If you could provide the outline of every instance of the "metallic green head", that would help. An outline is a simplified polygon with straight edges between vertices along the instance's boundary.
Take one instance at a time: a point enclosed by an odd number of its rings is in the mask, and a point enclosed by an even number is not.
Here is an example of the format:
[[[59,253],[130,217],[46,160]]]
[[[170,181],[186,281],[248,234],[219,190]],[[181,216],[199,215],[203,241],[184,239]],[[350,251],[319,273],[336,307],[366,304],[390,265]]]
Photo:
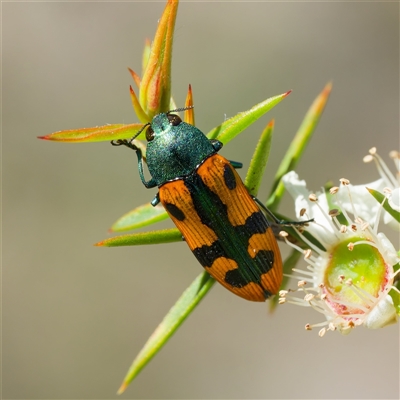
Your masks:
[[[155,116],[146,131],[147,146],[146,157],[148,168],[153,180],[154,180],[158,187],[168,181],[186,176],[193,172],[199,164],[209,156],[217,151],[215,144],[206,137],[200,130],[193,126],[182,121],[178,115],[167,113],[162,113]]]

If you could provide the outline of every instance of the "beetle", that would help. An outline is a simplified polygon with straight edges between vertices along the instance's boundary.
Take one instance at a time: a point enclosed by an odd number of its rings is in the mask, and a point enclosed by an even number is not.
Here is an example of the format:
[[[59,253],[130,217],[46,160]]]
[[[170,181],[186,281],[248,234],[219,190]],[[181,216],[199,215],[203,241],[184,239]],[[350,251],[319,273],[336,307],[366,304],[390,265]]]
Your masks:
[[[154,207],[161,202],[170,217],[182,234],[183,238],[197,259],[207,272],[221,284],[236,295],[251,301],[262,302],[278,292],[283,276],[281,254],[270,224],[260,207],[271,213],[258,200],[250,194],[235,169],[241,167],[241,163],[231,162],[217,153],[223,147],[220,141],[207,138],[198,128],[182,121],[180,117],[174,113],[186,109],[178,109],[157,115],[130,140],[116,140],[111,142],[115,146],[124,145],[136,151],[140,178],[146,188],[158,187],[159,191],[151,203]],[[151,178],[147,181],[144,175],[144,163],[141,150],[132,142],[146,127],[146,162]]]

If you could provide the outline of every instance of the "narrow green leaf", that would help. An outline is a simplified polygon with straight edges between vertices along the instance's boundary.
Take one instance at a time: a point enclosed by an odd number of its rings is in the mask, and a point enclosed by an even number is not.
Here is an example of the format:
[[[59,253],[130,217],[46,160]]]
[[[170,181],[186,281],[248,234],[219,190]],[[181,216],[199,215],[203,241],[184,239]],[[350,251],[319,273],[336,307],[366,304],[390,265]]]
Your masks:
[[[143,205],[138,207],[127,213],[117,220],[112,226],[110,230],[112,232],[118,232],[135,229],[143,227],[159,222],[168,218],[168,215],[165,210],[160,204],[154,207],[149,203]]]
[[[138,123],[126,125],[122,124],[113,124],[89,128],[84,128],[60,131],[43,136],[37,137],[40,139],[63,142],[71,142],[75,143],[80,142],[88,142],[109,141],[119,139],[128,139],[135,135],[138,130],[142,128],[143,124],[138,124]]]
[[[184,107],[186,108],[185,112],[184,113],[184,121],[189,124],[195,126],[195,116],[194,105],[192,88],[190,84],[189,85]]]
[[[399,292],[394,289],[391,289],[388,294],[392,297],[393,302],[397,315],[400,316],[400,296]]]
[[[133,362],[117,393],[119,394],[123,393],[129,384],[139,373],[144,367],[158,352],[194,309],[207,292],[211,289],[215,281],[208,273],[204,271],[192,283],[184,292],[179,299],[164,318],[160,325],[155,330]]]
[[[212,139],[216,138],[224,144],[226,144],[252,124],[263,115],[274,107],[290,94],[291,90],[286,93],[272,97],[256,105],[249,110],[242,112],[227,120],[217,127],[213,129],[207,134],[208,138]]]
[[[138,90],[140,87],[141,79],[137,73],[130,68],[128,66],[128,71],[129,71],[131,76],[134,81],[137,88]]]
[[[143,124],[147,124],[151,120],[147,113],[144,111],[142,106],[139,101],[133,88],[130,85],[130,95],[133,108],[135,113],[138,118]]]
[[[392,297],[395,308],[398,315],[400,316],[400,279],[396,279],[393,285],[395,289],[390,290],[388,294]],[[394,272],[398,271],[400,267],[400,263],[397,263],[397,264],[393,266]],[[398,277],[398,276],[399,275],[395,276]]]
[[[286,259],[283,264],[283,271],[284,275],[281,286],[281,289],[285,289],[290,278],[286,275],[290,275],[292,274],[292,270],[297,264],[299,260],[302,255],[303,254],[298,251],[294,249],[293,249],[291,253]],[[271,298],[269,302],[269,308],[270,312],[273,312],[278,304],[279,300],[279,294]]]
[[[175,109],[179,108],[176,104],[176,103],[172,95],[171,95],[169,107],[169,110],[175,110]],[[178,114],[179,116],[179,113]]]
[[[396,221],[400,223],[400,212],[397,211],[392,208],[389,204],[385,195],[373,189],[369,188],[367,188],[367,189],[372,196],[381,204],[383,203],[383,207]]]
[[[168,229],[148,232],[131,234],[124,235],[118,236],[104,240],[95,244],[95,246],[113,247],[122,246],[144,245],[155,244],[168,243],[182,241],[182,235],[178,229],[172,228],[174,229]]]
[[[282,176],[291,170],[294,170],[300,159],[312,135],[315,130],[326,104],[332,87],[332,83],[328,83],[318,97],[314,101],[309,109],[289,147],[281,163],[275,176],[270,195],[266,206],[272,211],[276,211],[284,193],[284,186],[281,180]]]
[[[142,76],[143,76],[146,70],[147,65],[150,57],[151,49],[151,43],[150,39],[146,39],[144,48],[142,56]]]
[[[245,185],[249,191],[253,196],[257,196],[258,192],[268,159],[270,151],[271,145],[272,136],[274,127],[274,120],[271,120],[263,131],[260,138],[258,142],[247,172],[245,181]]]
[[[175,23],[178,7],[178,0],[168,0],[162,15],[159,20],[157,29],[143,73],[140,89],[139,96],[140,103],[144,111],[150,119],[161,112],[167,112],[169,109],[171,94],[171,71],[172,49],[173,38]]]

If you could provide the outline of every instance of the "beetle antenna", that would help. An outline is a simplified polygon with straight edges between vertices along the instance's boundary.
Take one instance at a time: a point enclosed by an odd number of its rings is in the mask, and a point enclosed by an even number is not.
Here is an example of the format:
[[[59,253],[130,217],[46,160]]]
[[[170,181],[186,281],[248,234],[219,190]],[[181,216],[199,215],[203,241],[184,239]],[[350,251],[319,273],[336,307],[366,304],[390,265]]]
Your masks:
[[[144,125],[143,126],[129,141],[130,142],[132,142],[135,138],[139,136],[142,131],[148,126],[152,123],[149,122]]]
[[[173,112],[179,112],[187,110],[192,109],[194,108],[193,104],[192,106],[185,107],[172,110],[170,110],[166,113],[169,114]]]
[[[152,123],[148,122],[131,138],[129,140],[125,139],[122,139],[112,140],[111,143],[114,146],[119,146],[124,145],[131,148],[136,150],[136,146],[132,143],[135,138],[139,136],[142,131],[148,126]],[[169,114],[173,112],[179,112],[188,110],[194,108],[193,104],[192,106],[185,107],[172,110],[170,110],[165,114]]]

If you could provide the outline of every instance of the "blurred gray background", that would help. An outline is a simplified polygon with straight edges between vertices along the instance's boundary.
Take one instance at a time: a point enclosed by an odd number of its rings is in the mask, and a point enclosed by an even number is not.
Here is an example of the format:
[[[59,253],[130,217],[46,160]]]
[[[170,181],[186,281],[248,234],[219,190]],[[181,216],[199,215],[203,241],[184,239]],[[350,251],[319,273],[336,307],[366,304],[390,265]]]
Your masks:
[[[182,292],[202,270],[184,243],[139,248],[96,248],[92,244],[110,236],[107,230],[120,215],[152,199],[156,190],[145,190],[138,177],[135,155],[127,150],[112,148],[108,143],[66,144],[41,141],[35,138],[58,130],[137,121],[130,104],[128,66],[140,73],[144,40],[153,36],[164,6],[163,2],[97,3],[24,3],[2,3],[3,67],[2,97],[3,159],[3,388],[3,398],[101,399],[118,397],[114,395],[135,355]],[[206,132],[227,118],[265,99],[293,88],[293,93],[243,135],[222,150],[223,156],[243,162],[246,168],[261,130],[272,117],[276,122],[272,153],[260,198],[268,193],[269,183],[287,147],[310,104],[328,81],[333,80],[333,90],[327,109],[298,169],[310,189],[317,190],[327,181],[345,177],[359,185],[379,178],[374,166],[361,163],[369,148],[376,145],[381,156],[399,147],[399,3],[354,3],[182,2],[176,22],[173,65],[173,93],[178,106],[183,106],[188,84],[193,84],[197,126]],[[267,305],[247,302],[216,285],[194,313],[121,398],[216,398],[308,398],[399,398],[399,326],[374,331],[359,328],[345,338],[336,332],[319,339],[316,331],[306,332],[303,325],[323,320],[315,312],[289,305],[281,307],[271,316]],[[292,201],[287,196],[280,211],[293,218]]]

